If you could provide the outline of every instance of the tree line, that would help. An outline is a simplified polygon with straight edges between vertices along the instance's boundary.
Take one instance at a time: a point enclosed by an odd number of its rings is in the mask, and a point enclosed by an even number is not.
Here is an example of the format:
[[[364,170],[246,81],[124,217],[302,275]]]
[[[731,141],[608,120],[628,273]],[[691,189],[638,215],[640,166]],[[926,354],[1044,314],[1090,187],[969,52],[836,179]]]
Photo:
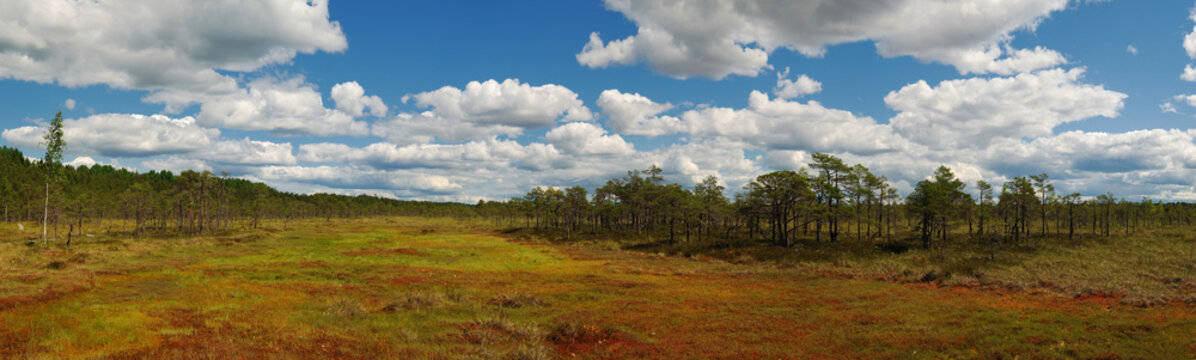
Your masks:
[[[128,231],[135,235],[189,235],[218,233],[240,228],[257,228],[264,219],[278,219],[287,222],[305,218],[345,218],[365,216],[472,216],[473,206],[465,204],[395,200],[366,195],[350,196],[319,193],[304,195],[279,191],[264,184],[205,171],[152,171],[141,173],[107,165],[71,166],[44,159],[37,161],[29,159],[17,149],[0,146],[0,207],[4,222],[46,223],[51,238],[65,238],[110,231]]]
[[[816,244],[849,241],[887,242],[913,240],[925,249],[954,240],[971,240],[996,247],[998,243],[1017,244],[1032,236],[1065,238],[1073,242],[1079,236],[1108,236],[1119,233],[1129,234],[1151,226],[1190,225],[1196,214],[1196,206],[1189,203],[1166,203],[1143,198],[1138,202],[1116,198],[1112,193],[1086,197],[1078,193],[1058,194],[1047,173],[1016,177],[998,187],[980,180],[972,190],[945,165],[917,184],[909,195],[903,198],[886,178],[859,164],[849,165],[833,155],[815,153],[808,168],[774,171],[758,176],[729,198],[724,196],[725,189],[713,175],[688,188],[676,183],[664,183],[660,167],[628,171],[627,175],[609,180],[589,193],[585,187],[535,187],[524,196],[496,202],[479,202],[476,211],[500,224],[560,232],[569,240],[578,232],[623,234],[661,239],[670,245],[697,241],[713,246],[749,241],[787,247],[803,241]]]
[[[654,165],[644,170],[633,170],[594,189],[592,194],[581,185],[565,188],[535,187],[524,196],[502,201],[479,201],[476,205],[396,200],[364,195],[296,194],[278,191],[266,185],[207,171],[151,171],[144,173],[103,165],[74,167],[60,163],[65,144],[60,112],[44,134],[45,157],[32,161],[16,149],[0,146],[0,200],[4,221],[40,222],[44,240],[52,227],[56,239],[65,227],[68,245],[73,236],[111,230],[118,221],[120,230],[142,235],[219,233],[236,227],[257,228],[263,219],[282,219],[284,226],[294,219],[397,215],[432,216],[478,216],[491,219],[496,226],[517,226],[562,232],[567,240],[579,232],[666,238],[669,245],[698,242],[718,246],[746,240],[791,248],[798,242],[835,243],[846,240],[892,242],[895,236],[917,239],[925,250],[955,238],[980,240],[995,248],[997,243],[1018,243],[1031,236],[1109,236],[1118,232],[1129,234],[1149,226],[1191,225],[1196,209],[1194,204],[1120,200],[1110,193],[1087,197],[1077,193],[1058,194],[1046,173],[1014,178],[999,187],[978,180],[975,195],[945,165],[917,184],[904,199],[885,177],[860,164],[849,165],[831,154],[815,153],[808,168],[774,171],[758,176],[729,198],[719,180],[712,175],[689,187],[664,181],[663,170]]]

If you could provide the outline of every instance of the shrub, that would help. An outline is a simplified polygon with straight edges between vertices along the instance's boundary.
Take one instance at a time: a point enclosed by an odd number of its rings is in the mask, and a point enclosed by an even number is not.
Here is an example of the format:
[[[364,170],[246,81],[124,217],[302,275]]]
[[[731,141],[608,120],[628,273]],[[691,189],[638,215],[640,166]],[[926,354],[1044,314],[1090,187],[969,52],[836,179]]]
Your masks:
[[[335,317],[348,319],[362,317],[367,313],[363,305],[356,299],[344,297],[333,299],[333,301],[327,306],[326,313]]]
[[[532,295],[524,293],[517,293],[515,294],[502,295],[491,300],[491,302],[505,308],[518,308],[543,305],[543,302],[538,298]]]

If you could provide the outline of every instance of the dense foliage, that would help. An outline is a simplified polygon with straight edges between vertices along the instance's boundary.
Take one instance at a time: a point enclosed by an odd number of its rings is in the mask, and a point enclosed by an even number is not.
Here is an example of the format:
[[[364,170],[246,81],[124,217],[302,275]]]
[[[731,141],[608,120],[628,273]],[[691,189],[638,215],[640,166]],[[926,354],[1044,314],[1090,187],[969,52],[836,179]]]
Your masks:
[[[187,171],[177,174],[167,171],[136,172],[104,165],[78,167],[30,160],[16,149],[0,146],[0,207],[5,221],[37,222],[43,219],[43,187],[56,194],[48,199],[48,222],[56,233],[62,226],[69,236],[110,230],[119,221],[118,229],[132,228],[139,235],[146,233],[198,234],[224,231],[234,226],[255,227],[263,218],[292,219],[395,215],[446,216],[473,214],[472,205],[394,200],[365,195],[351,196],[324,194],[302,195],[277,191],[267,185],[207,172]],[[56,174],[62,181],[46,181],[46,173]],[[39,166],[53,170],[40,170]]]
[[[1196,206],[1189,203],[1165,203],[1145,199],[1135,202],[1104,194],[1084,199],[1080,194],[1057,194],[1047,174],[1012,178],[995,195],[993,186],[980,180],[974,197],[948,167],[940,167],[932,176],[917,183],[911,194],[903,200],[887,179],[858,164],[850,166],[832,155],[815,153],[809,169],[775,171],[757,176],[731,199],[727,199],[717,178],[709,177],[689,189],[677,183],[665,184],[660,167],[629,171],[626,176],[609,180],[589,197],[585,188],[533,188],[526,196],[502,202],[480,202],[479,213],[505,223],[564,233],[566,240],[579,231],[663,238],[671,245],[683,242],[712,246],[761,242],[786,248],[803,241],[809,243],[839,242],[846,238],[862,241],[884,242],[914,240],[927,250],[939,242],[975,240],[977,244],[1017,243],[1030,236],[1060,236],[1072,240],[1080,233],[1089,236],[1107,236],[1119,231],[1127,234],[1148,226],[1190,225],[1196,214]]]

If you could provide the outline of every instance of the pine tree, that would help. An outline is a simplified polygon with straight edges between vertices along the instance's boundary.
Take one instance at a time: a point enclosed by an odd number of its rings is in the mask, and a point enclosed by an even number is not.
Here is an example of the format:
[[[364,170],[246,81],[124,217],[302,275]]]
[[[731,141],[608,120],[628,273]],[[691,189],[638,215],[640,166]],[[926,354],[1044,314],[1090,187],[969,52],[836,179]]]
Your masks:
[[[42,145],[46,147],[46,151],[41,165],[45,176],[45,200],[43,210],[43,245],[47,245],[47,233],[48,209],[50,194],[50,184],[60,182],[62,174],[59,170],[62,157],[62,153],[66,146],[66,142],[63,138],[63,122],[61,110],[59,111],[51,121],[44,136]]]

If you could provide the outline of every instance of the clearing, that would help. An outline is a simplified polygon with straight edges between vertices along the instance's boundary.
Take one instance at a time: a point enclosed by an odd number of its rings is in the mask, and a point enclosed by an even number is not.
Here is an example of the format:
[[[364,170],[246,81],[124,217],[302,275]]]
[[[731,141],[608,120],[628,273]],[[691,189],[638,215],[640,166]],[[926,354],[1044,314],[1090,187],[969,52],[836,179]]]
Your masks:
[[[1075,298],[1034,291],[1003,291],[833,278],[796,267],[731,264],[725,262],[509,240],[492,232],[472,229],[443,220],[388,218],[304,224],[222,237],[144,239],[92,239],[69,248],[53,246],[48,250],[26,246],[23,240],[0,241],[0,358],[31,359],[74,358],[254,359],[497,358],[1009,358],[1190,358],[1196,355],[1196,307],[1179,303],[1137,308],[1103,296]]]

